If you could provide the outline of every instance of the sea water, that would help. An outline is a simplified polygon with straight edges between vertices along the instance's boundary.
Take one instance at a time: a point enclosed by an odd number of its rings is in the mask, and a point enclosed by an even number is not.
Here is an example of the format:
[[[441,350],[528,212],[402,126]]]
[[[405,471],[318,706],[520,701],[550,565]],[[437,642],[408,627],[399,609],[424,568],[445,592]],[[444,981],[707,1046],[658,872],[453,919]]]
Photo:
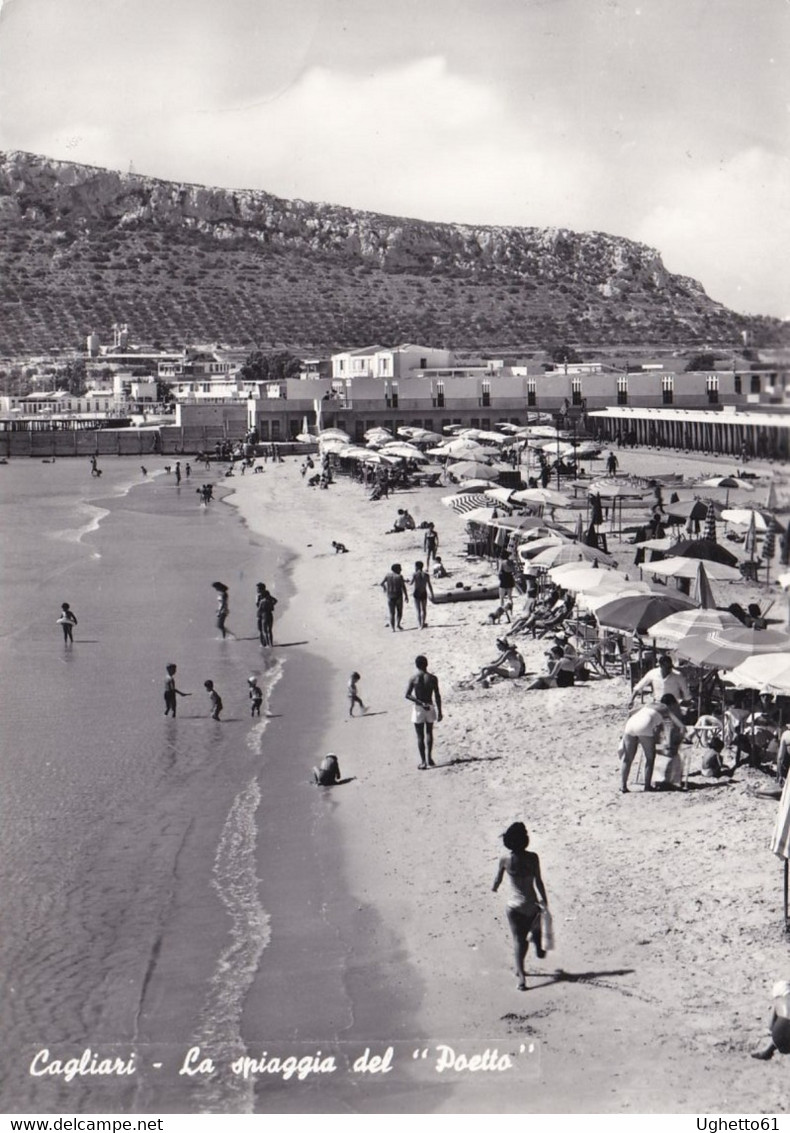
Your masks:
[[[268,731],[273,694],[288,664],[256,640],[255,582],[277,583],[277,548],[253,539],[226,504],[201,505],[195,488],[208,474],[194,475],[177,486],[172,472],[143,473],[132,460],[105,463],[101,480],[91,476],[88,461],[15,462],[0,468],[3,608],[0,665],[3,693],[0,870],[3,903],[0,942],[2,1069],[0,1111],[105,1111],[167,1108],[172,1111],[249,1111],[254,1108],[253,1085],[220,1072],[199,1083],[177,1072],[193,1043],[224,1054],[245,1052],[241,1034],[244,1003],[271,938],[271,911],[264,907],[259,845],[267,798]],[[86,1049],[100,1059],[138,1060],[131,1076],[49,1073],[54,1063],[83,1055]],[[230,586],[230,638],[222,642],[215,627],[216,580]],[[163,717],[165,664],[178,665],[178,716]],[[73,646],[65,644],[56,621],[65,600],[78,617]],[[226,705],[221,723],[209,720],[205,679],[212,678]],[[264,692],[263,716],[252,719],[246,679],[254,672]]]
[[[432,1108],[409,1089],[408,1074],[383,1078],[371,1088],[343,1071],[341,1060],[410,1035],[420,992],[395,933],[345,891],[342,848],[332,817],[339,797],[309,784],[328,706],[326,664],[310,650],[309,629],[288,613],[289,561],[277,543],[255,537],[222,498],[202,507],[196,488],[211,480],[220,498],[233,483],[201,468],[177,485],[173,474],[120,458],[102,464],[102,478],[92,478],[88,461],[15,461],[0,467],[0,528],[2,532],[0,648],[2,789],[0,793],[0,1112],[94,1113],[109,1112],[337,1112]],[[278,594],[274,649],[262,649],[257,638],[254,599],[258,580]],[[291,1058],[319,1068],[336,1054],[341,1073],[296,1075],[233,1069]],[[222,641],[215,625],[216,580],[229,586],[231,637]],[[178,718],[164,717],[163,689],[168,662],[177,665]],[[65,600],[78,618],[73,645],[65,645],[57,618]],[[204,680],[212,679],[225,704],[221,722],[211,721]],[[254,673],[264,692],[262,716],[251,718],[247,679]]]

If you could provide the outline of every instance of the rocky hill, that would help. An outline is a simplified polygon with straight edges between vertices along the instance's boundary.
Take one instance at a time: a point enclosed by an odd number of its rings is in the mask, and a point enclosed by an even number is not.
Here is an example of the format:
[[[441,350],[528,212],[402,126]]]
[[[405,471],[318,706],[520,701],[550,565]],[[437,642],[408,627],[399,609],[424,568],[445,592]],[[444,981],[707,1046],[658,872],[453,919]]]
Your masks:
[[[582,346],[633,344],[668,346],[740,344],[743,329],[752,329],[757,344],[780,344],[788,328],[777,320],[740,317],[709,298],[698,281],[668,273],[655,249],[614,236],[557,229],[490,227],[432,223],[277,197],[260,191],[220,189],[165,181],[12,152],[0,155],[0,355],[80,345],[92,329],[106,340],[115,321],[128,323],[135,339],[171,345],[196,341],[216,341],[239,346],[282,344],[315,351],[374,342],[418,341],[460,349],[515,350],[570,342]]]

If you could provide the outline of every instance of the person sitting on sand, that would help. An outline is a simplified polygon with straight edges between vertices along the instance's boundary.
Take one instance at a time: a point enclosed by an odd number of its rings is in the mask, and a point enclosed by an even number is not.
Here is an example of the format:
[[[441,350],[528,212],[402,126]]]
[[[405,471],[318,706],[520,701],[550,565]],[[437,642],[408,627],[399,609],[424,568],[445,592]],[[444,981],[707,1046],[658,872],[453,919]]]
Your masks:
[[[487,682],[490,677],[501,677],[505,679],[515,679],[523,676],[526,670],[525,660],[516,647],[505,638],[500,638],[495,642],[500,652],[499,656],[491,663],[485,665],[474,679],[477,682]]]
[[[644,791],[652,791],[652,777],[656,751],[656,740],[660,730],[673,723],[679,728],[686,729],[680,713],[676,698],[671,694],[665,694],[659,702],[641,706],[631,713],[626,724],[620,746],[621,758],[621,792],[628,793],[627,781],[630,768],[637,750],[641,746],[645,756]]]
[[[506,604],[499,605],[488,614],[485,624],[490,625],[499,624],[503,616],[509,624],[511,620],[510,612]],[[512,602],[509,604],[512,606]]]
[[[524,965],[531,937],[534,944],[537,957],[541,959],[545,957],[542,938],[541,919],[543,912],[548,909],[548,899],[542,878],[538,854],[528,851],[529,837],[523,822],[514,822],[502,835],[503,843],[509,852],[501,857],[492,889],[496,893],[506,873],[511,887],[506,910],[514,947],[515,966],[519,991],[527,990]]]
[[[732,776],[734,768],[725,766],[722,759],[722,753],[724,749],[723,739],[716,735],[711,735],[707,745],[702,751],[701,774],[706,777],[719,778],[723,776]]]
[[[387,533],[399,533],[408,530],[414,530],[416,526],[414,519],[406,509],[398,509],[397,517],[392,528]]]
[[[439,579],[448,577],[448,573],[444,565],[440,556],[435,556],[433,568],[433,577]]]
[[[752,1057],[759,1060],[770,1060],[776,1050],[783,1054],[790,1053],[790,981],[783,980],[775,983],[772,989],[772,1001],[769,1028],[771,1037],[767,1046],[760,1051],[752,1053]]]
[[[325,786],[333,786],[341,780],[341,775],[338,761],[335,753],[328,753],[321,762],[318,767],[313,767],[313,780],[316,785]]]
[[[348,549],[342,542],[332,541],[332,545],[334,549],[336,554],[341,553],[348,553]]]
[[[538,678],[527,687],[526,691],[571,687],[575,682],[576,659],[566,655],[562,645],[554,644],[547,655],[548,670],[546,674]]]

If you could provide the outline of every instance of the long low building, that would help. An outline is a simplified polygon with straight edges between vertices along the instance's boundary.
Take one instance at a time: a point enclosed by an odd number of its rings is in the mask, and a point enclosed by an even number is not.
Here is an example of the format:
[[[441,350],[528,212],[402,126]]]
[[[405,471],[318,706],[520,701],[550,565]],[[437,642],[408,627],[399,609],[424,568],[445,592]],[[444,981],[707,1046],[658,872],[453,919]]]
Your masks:
[[[610,406],[604,409],[594,410],[586,415],[587,428],[598,438],[609,443],[638,444],[687,451],[743,455],[765,459],[789,460],[790,456],[790,413],[743,411],[730,407],[719,410]]]

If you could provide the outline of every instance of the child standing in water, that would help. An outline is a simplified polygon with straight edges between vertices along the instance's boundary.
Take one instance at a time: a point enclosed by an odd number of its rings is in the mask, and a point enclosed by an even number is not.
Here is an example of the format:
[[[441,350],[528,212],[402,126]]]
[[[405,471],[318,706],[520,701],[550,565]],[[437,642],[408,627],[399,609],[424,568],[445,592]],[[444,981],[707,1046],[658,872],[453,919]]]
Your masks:
[[[251,699],[251,716],[260,716],[263,697],[263,692],[258,684],[255,676],[248,677],[249,691],[249,695]]]
[[[78,624],[77,618],[71,610],[69,603],[63,602],[61,608],[61,613],[57,624],[61,625],[63,633],[64,643],[73,644],[73,627]]]
[[[355,704],[359,705],[363,713],[367,713],[367,708],[363,703],[359,695],[357,686],[358,682],[361,678],[359,673],[355,671],[351,675],[348,684],[349,710],[349,717],[354,715],[353,709]]]
[[[211,712],[211,719],[219,721],[221,712],[223,708],[223,703],[221,698],[215,688],[212,680],[206,680],[203,685],[210,694]]]
[[[171,663],[166,666],[167,677],[165,684],[164,696],[165,706],[165,716],[169,715],[171,711],[174,718],[176,717],[176,695],[188,696],[192,693],[187,693],[177,689],[175,681],[175,676],[177,669],[176,664]]]

